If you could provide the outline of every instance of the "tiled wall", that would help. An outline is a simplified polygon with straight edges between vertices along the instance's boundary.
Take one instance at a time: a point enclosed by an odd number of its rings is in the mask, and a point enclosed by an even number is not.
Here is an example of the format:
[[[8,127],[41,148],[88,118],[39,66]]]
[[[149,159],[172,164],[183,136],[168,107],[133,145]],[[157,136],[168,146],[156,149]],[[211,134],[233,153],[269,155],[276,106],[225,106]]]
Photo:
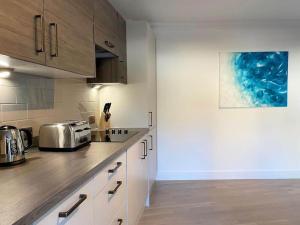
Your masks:
[[[98,90],[89,87],[84,80],[74,79],[51,79],[40,77],[21,74],[14,74],[8,79],[0,79],[0,125],[13,125],[19,127],[32,127],[33,129],[34,136],[38,135],[39,128],[41,124],[61,121],[71,119],[82,119],[87,120],[90,115],[98,116]]]

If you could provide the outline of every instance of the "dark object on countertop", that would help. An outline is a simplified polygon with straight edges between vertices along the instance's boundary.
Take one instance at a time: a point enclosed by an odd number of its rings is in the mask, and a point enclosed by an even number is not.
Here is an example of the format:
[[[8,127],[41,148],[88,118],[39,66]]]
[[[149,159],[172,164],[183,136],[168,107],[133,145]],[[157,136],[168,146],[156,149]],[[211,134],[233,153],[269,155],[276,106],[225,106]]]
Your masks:
[[[103,113],[104,111],[104,113],[109,112],[111,105],[111,103],[106,103],[104,107]]]
[[[105,121],[108,122],[109,118],[110,120],[111,114],[109,111],[111,107],[111,104],[113,103],[106,103],[104,107],[104,110],[103,110],[105,117]]]
[[[6,166],[10,166],[18,164],[25,162],[25,150],[31,147],[32,145],[32,134],[30,130],[28,129],[17,129],[17,128],[13,126],[9,126],[5,125],[0,127],[0,165],[1,167]]]

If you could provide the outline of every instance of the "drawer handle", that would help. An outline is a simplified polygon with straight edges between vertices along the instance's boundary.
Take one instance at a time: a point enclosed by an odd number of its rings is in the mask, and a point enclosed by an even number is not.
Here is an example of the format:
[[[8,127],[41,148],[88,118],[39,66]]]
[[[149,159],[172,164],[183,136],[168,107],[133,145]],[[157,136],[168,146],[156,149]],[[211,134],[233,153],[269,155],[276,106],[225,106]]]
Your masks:
[[[151,142],[150,140],[151,148],[149,148],[149,150],[153,150],[153,136],[151,135],[149,135]]]
[[[105,45],[109,47],[110,48],[114,48],[115,46],[109,41],[105,41]]]
[[[147,140],[143,140],[145,141],[141,142],[143,145],[143,155],[141,159],[146,159],[147,155],[148,157],[147,144]]]
[[[73,211],[77,208],[87,199],[87,195],[85,194],[81,194],[80,193],[78,202],[71,207],[68,211],[63,212],[59,212],[59,217],[64,218],[68,217],[71,213],[72,214]]]
[[[123,223],[123,219],[118,219],[117,223],[118,221],[119,224],[117,225],[122,225]]]
[[[122,163],[123,162],[117,162],[117,164],[115,168],[111,169],[108,170],[108,173],[113,174],[114,173],[121,167]]]
[[[148,140],[144,140],[145,144],[145,155],[147,158],[148,154]]]
[[[153,125],[153,112],[149,112],[150,118],[149,123],[149,127],[152,127]]]
[[[118,190],[122,184],[122,181],[117,181],[117,185],[114,190],[112,190],[108,191],[109,196],[110,195],[114,195]]]
[[[143,145],[143,157],[142,155],[141,159],[146,159],[145,150],[145,144],[146,146],[145,142],[141,142]]]

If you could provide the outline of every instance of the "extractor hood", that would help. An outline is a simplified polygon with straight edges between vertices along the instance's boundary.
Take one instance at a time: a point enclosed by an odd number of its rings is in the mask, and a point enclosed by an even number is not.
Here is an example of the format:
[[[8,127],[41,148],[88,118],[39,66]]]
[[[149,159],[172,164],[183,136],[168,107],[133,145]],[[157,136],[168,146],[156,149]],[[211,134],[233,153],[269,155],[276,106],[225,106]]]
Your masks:
[[[113,85],[114,84],[125,84],[127,83],[126,74],[126,70],[127,70],[125,61],[121,61],[118,56],[117,56],[103,48],[99,46],[96,46],[96,77],[87,79],[87,82],[91,84]]]

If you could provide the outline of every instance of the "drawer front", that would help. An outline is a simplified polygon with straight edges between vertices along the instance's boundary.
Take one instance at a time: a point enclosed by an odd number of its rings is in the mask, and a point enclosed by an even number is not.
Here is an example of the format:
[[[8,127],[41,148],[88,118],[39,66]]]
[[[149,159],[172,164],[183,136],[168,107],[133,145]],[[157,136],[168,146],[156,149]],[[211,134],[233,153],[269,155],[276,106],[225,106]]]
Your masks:
[[[66,199],[58,206],[52,210],[43,218],[35,223],[35,225],[83,225],[81,224],[89,225],[93,225],[93,211],[92,206],[93,208],[92,193],[92,180],[85,185]],[[68,216],[68,211],[71,212]],[[74,210],[72,211],[72,207]]]
[[[110,224],[116,214],[122,206],[125,200],[126,186],[126,175],[121,173],[119,173],[110,181],[108,185],[104,187],[103,191],[96,195],[93,201],[94,213],[94,220],[96,225],[109,224]]]
[[[111,163],[95,176],[94,180],[93,189],[93,196],[95,196],[102,191],[103,191],[104,187],[117,177],[125,177],[126,173],[126,152],[125,152]]]
[[[121,207],[120,207],[119,211],[114,218],[111,224],[112,225],[125,225],[129,224],[127,222],[126,204],[125,201]]]

